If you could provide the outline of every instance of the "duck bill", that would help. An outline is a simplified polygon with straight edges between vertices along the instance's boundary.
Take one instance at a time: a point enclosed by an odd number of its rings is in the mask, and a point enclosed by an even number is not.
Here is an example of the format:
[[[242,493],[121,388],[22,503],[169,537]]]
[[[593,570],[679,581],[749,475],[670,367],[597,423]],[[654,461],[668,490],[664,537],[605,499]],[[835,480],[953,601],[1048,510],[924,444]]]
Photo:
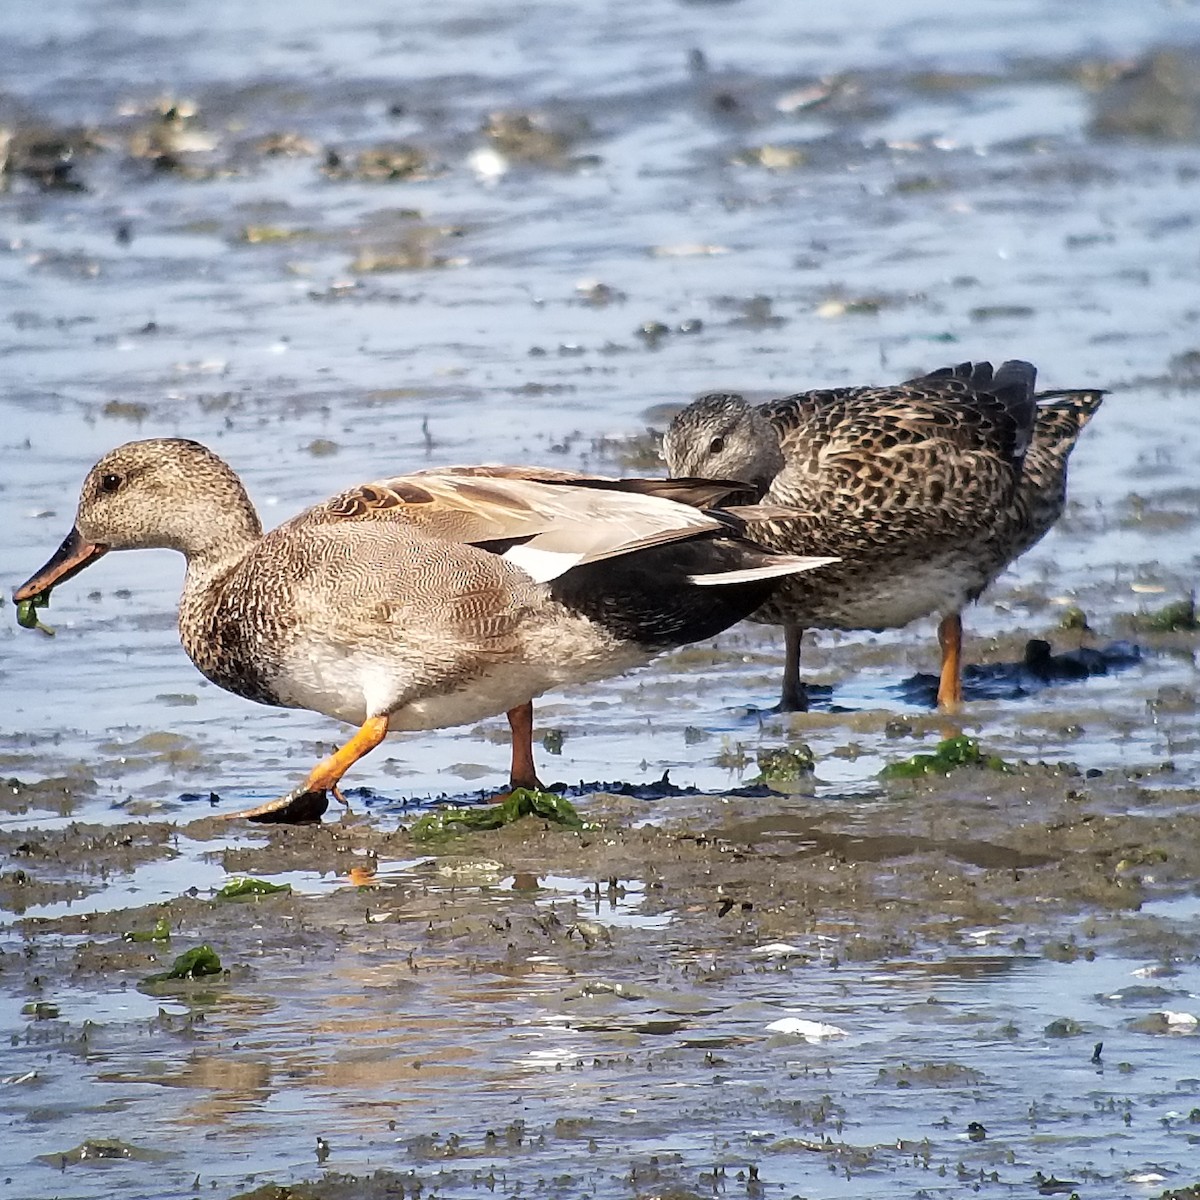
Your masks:
[[[82,538],[77,528],[73,528],[47,563],[24,583],[13,592],[14,602],[20,603],[28,600],[73,577],[106,552],[108,547],[91,543]]]

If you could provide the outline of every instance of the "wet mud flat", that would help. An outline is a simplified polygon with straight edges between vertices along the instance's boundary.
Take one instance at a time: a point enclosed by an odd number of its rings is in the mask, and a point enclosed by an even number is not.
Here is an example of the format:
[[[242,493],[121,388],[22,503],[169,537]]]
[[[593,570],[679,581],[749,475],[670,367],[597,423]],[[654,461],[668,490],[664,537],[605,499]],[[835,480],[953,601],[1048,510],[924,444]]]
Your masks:
[[[1200,793],[1161,778],[1033,765],[890,781],[867,802],[801,788],[748,796],[592,797],[583,831],[528,817],[501,830],[421,840],[394,822],[358,813],[317,827],[238,830],[215,818],[6,831],[0,900],[10,913],[0,965],[8,1038],[0,1053],[5,1119],[21,1118],[27,1160],[7,1164],[18,1194],[227,1195],[825,1195],[1190,1195],[1200,1134],[1200,1086],[1194,1055],[1200,974]],[[199,944],[217,952],[221,969],[194,979],[145,982]],[[189,859],[211,867],[210,882],[173,896],[163,868]],[[247,876],[284,890],[222,899],[217,888]],[[132,884],[172,898],[142,905],[103,899]]]
[[[180,568],[169,556],[112,556],[53,597],[53,639],[18,629],[0,605],[0,1197],[415,1196],[1195,1197],[1200,1126],[1200,822],[1195,536],[1200,517],[1195,244],[1200,105],[1194,30],[1184,9],[1093,0],[1084,19],[1058,3],[874,6],[649,1],[589,22],[569,6],[359,5],[352,11],[217,2],[205,7],[46,5],[17,21],[0,110],[2,432],[0,436],[0,560],[6,585],[26,577],[64,534],[80,479],[97,455],[132,436],[192,436],[216,447],[245,477],[268,525],[347,485],[395,471],[469,461],[533,462],[618,473],[660,471],[656,439],[674,407],[713,387],[764,397],[811,386],[891,380],[966,358],[1031,358],[1044,386],[1111,389],[1073,458],[1068,515],[968,612],[969,704],[958,729],[978,741],[983,763],[904,780],[879,775],[956,733],[928,709],[933,629],[815,637],[803,651],[814,711],[778,717],[779,632],[748,625],[619,679],[538,704],[538,759],[547,779],[618,782],[572,790],[585,831],[527,818],[505,829],[426,842],[409,831],[440,795],[464,804],[500,784],[505,723],[391,740],[355,772],[354,814],[314,829],[246,829],[215,818],[281,792],[339,735],[324,718],[256,709],[197,680],[173,629]],[[205,945],[197,978],[146,982]]]

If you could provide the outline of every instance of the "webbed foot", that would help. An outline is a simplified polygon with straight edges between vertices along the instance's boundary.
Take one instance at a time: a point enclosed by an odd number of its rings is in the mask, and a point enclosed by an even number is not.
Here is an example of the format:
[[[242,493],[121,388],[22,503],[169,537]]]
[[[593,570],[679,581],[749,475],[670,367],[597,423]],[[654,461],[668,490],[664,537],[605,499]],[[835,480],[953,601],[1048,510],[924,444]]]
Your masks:
[[[226,819],[244,819],[260,823],[291,823],[298,824],[319,822],[329,805],[328,791],[322,790],[313,790],[301,785],[282,797],[251,808],[228,814],[220,814]]]

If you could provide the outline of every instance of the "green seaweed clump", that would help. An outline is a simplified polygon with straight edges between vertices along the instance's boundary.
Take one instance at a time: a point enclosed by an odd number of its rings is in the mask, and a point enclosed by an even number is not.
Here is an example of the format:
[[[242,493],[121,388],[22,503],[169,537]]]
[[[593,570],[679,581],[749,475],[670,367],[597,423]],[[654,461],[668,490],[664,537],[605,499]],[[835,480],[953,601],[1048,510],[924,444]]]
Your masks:
[[[497,829],[527,816],[537,816],[570,829],[579,830],[588,828],[571,803],[563,797],[556,794],[521,788],[516,788],[500,803],[479,807],[443,809],[420,818],[412,827],[411,834],[415,840],[429,840],[453,834]]]
[[[36,1160],[61,1170],[69,1166],[103,1160],[123,1160],[155,1163],[164,1161],[171,1157],[167,1152],[151,1148],[142,1147],[113,1138],[89,1138],[78,1145],[67,1150],[37,1155]]]
[[[815,770],[815,757],[810,746],[802,743],[788,747],[766,748],[757,751],[757,761],[759,769],[758,783],[789,782],[811,773]]]
[[[281,893],[291,893],[292,885],[287,883],[278,884],[252,877],[237,877],[218,890],[215,897],[220,900],[234,900]]]
[[[1059,628],[1065,631],[1089,632],[1090,628],[1086,612],[1081,607],[1073,605],[1066,608],[1060,617]]]
[[[1134,628],[1144,632],[1190,632],[1200,629],[1200,623],[1197,619],[1194,593],[1186,599],[1172,602],[1157,610],[1136,614],[1133,619]]]
[[[151,930],[134,930],[126,931],[122,936],[125,941],[138,943],[143,942],[166,941],[171,938],[171,929],[168,917],[164,916],[158,919]]]
[[[222,969],[219,957],[209,945],[203,944],[187,951],[177,957],[168,971],[154,974],[145,978],[142,984],[155,984],[175,980],[188,980],[221,973]]]
[[[974,767],[1001,772],[1009,772],[1013,769],[998,756],[983,753],[976,740],[964,735],[941,740],[934,752],[913,754],[910,758],[885,766],[880,774],[883,779],[900,779],[915,778],[935,774],[946,775],[961,767]]]
[[[59,1006],[53,1002],[41,1001],[26,1003],[21,1009],[22,1015],[31,1016],[38,1020],[47,1020],[58,1019],[60,1012]]]
[[[17,624],[22,628],[39,630],[47,636],[55,636],[55,629],[40,622],[37,613],[38,608],[48,607],[50,603],[51,589],[47,589],[32,597],[17,604]]]

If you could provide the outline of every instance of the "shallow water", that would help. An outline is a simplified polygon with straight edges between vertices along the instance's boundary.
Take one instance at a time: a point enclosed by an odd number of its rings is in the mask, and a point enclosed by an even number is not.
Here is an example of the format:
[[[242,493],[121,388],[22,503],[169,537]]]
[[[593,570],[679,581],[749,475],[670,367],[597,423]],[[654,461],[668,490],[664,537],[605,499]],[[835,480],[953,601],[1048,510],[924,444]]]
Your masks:
[[[1,356],[0,567],[9,587],[41,564],[69,527],[79,481],[99,453],[130,437],[182,434],[213,444],[243,475],[268,525],[351,482],[441,462],[530,461],[620,471],[655,470],[641,435],[696,392],[729,386],[762,396],[823,384],[882,381],[967,358],[1031,358],[1045,387],[1104,386],[1112,392],[1072,459],[1070,513],[968,613],[969,658],[1018,663],[1027,637],[1046,637],[1060,653],[1086,639],[1058,627],[1068,603],[1085,609],[1096,645],[1132,637],[1143,659],[1118,672],[970,705],[964,727],[1005,759],[1073,763],[1130,780],[1129,811],[1192,813],[1200,758],[1194,635],[1132,631],[1129,617],[1188,595],[1197,567],[1196,140],[1099,136],[1092,123],[1123,103],[1115,76],[1159,50],[1196,40],[1187,6],[1107,0],[784,6],[760,0],[491,8],[456,3],[370,4],[44,5],[13,21],[0,125],[16,134],[0,203]],[[742,944],[727,974],[697,985],[692,972],[722,954],[688,913],[654,903],[650,868],[627,871],[623,896],[588,900],[569,863],[525,893],[519,871],[455,888],[407,847],[373,892],[422,890],[472,917],[512,902],[530,919],[568,907],[636,946],[614,953],[612,986],[651,988],[646,998],[587,992],[559,961],[523,946],[520,970],[454,960],[412,977],[407,951],[427,952],[416,917],[401,956],[323,939],[315,975],[301,969],[304,941],[273,940],[265,981],[236,974],[200,999],[147,1005],[131,963],[72,985],[46,968],[61,1018],[34,1020],[27,973],[0,974],[5,1055],[1,1093],[9,1144],[20,1145],[9,1194],[179,1194],[197,1174],[231,1195],[246,1174],[280,1181],[387,1166],[465,1194],[478,1171],[498,1188],[609,1195],[757,1187],[829,1195],[964,1194],[995,1169],[1000,1189],[1095,1170],[1092,1195],[1152,1195],[1195,1179],[1123,1184],[1128,1175],[1187,1162],[1185,1125],[1163,1114],[1196,1107],[1173,1035],[1136,1034],[1137,1071],[1089,1063],[1093,1041],[1121,1041],[1129,1015],[1092,1000],[1145,962],[1124,943],[1089,964],[934,942],[853,972],[822,960],[768,967]],[[256,708],[201,681],[180,650],[172,619],[183,564],[169,554],[112,555],[54,594],[52,640],[0,620],[0,773],[36,786],[5,800],[0,829],[13,846],[76,827],[197,818],[275,796],[344,732],[322,717]],[[931,624],[880,635],[817,635],[804,666],[834,692],[818,712],[773,717],[781,638],[751,625],[622,678],[544,700],[537,728],[563,733],[538,752],[546,779],[694,785],[711,795],[643,803],[622,819],[652,825],[681,813],[705,830],[724,819],[719,793],[756,780],[759,749],[806,742],[818,767],[761,810],[872,813],[886,822],[895,801],[876,773],[941,735],[941,723],[898,686],[936,661]],[[55,866],[46,896],[5,890],[4,954],[74,945],[80,913],[119,914],[219,886],[243,836],[226,831],[124,863],[119,847]],[[373,790],[354,801],[384,831],[444,793],[464,799],[504,782],[504,721],[390,740],[347,781]],[[173,1155],[166,1165],[105,1161],[55,1174],[36,1155],[141,1133]],[[344,904],[348,863],[285,861],[262,870],[314,903]],[[389,182],[362,176],[355,156],[397,142],[422,151],[420,170]],[[847,1039],[812,1047],[764,1032],[789,1010],[847,1028]],[[61,141],[59,187],[42,188],[20,141],[36,128]],[[827,1090],[854,1153],[783,1145],[829,1131],[812,1116]],[[491,112],[531,113],[542,136],[515,145],[481,132]],[[967,1063],[982,1076],[933,1073],[897,1090],[896,1071],[918,1061]],[[1083,1037],[1043,1041],[1038,1031],[1061,1014],[1095,1026]],[[1171,984],[1181,1010],[1196,1011],[1194,959]],[[317,1133],[335,1147],[322,1168],[313,1155]],[[942,820],[937,791],[916,823]],[[1194,934],[1194,904],[1169,919]]]
[[[1056,963],[1024,951],[1007,930],[969,929],[958,944],[894,955],[885,963],[837,963],[830,937],[803,937],[796,943],[695,942],[670,908],[651,921],[623,920],[639,881],[621,880],[622,899],[591,901],[563,879],[473,881],[447,881],[418,866],[427,884],[408,896],[368,889],[352,907],[388,924],[343,930],[335,975],[320,968],[325,930],[285,956],[271,950],[273,917],[245,912],[266,931],[263,950],[216,983],[197,982],[152,1003],[139,993],[55,986],[56,1017],[34,1021],[5,1005],[4,1108],[33,1164],[19,1170],[27,1188],[46,1188],[57,1165],[67,1194],[179,1195],[197,1174],[223,1194],[270,1179],[390,1170],[407,1184],[458,1196],[494,1179],[504,1195],[538,1180],[555,1195],[657,1193],[670,1186],[703,1191],[714,1171],[740,1190],[752,1168],[765,1189],[827,1195],[965,1195],[969,1189],[1022,1192],[1042,1176],[1080,1180],[1097,1195],[1149,1195],[1192,1178],[1197,1082],[1190,1053],[1200,980],[1194,961],[1158,979],[1156,963],[1111,957]],[[166,1159],[63,1165],[54,1157],[102,1131]],[[771,1025],[792,1016],[830,1027],[818,1038],[771,1031]],[[481,916],[495,926],[493,958],[479,952]],[[543,947],[511,952],[549,918]],[[1179,1012],[1176,1033],[1161,1013]],[[1150,1191],[1138,1176],[1166,1180]]]

